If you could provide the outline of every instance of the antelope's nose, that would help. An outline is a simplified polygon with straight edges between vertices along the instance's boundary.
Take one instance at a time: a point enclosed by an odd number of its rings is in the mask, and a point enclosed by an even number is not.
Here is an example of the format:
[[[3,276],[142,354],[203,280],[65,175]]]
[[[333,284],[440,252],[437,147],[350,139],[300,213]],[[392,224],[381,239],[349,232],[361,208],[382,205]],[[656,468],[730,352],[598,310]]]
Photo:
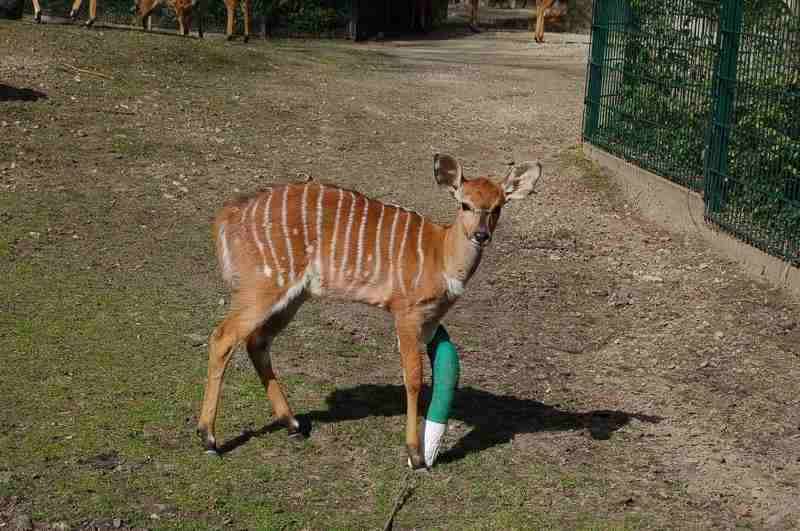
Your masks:
[[[477,242],[481,244],[483,244],[487,242],[490,238],[490,237],[489,233],[481,231],[482,232],[476,232],[474,236]]]

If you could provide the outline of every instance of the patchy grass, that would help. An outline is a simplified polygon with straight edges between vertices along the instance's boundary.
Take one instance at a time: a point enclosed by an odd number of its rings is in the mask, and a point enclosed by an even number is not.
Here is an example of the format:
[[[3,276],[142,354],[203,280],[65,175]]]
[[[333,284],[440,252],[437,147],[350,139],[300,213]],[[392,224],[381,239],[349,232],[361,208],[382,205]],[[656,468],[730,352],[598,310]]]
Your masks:
[[[404,482],[413,482],[410,496],[394,521],[397,529],[664,529],[683,521],[687,527],[724,527],[740,518],[665,453],[680,453],[664,427],[666,384],[659,379],[679,336],[670,329],[645,348],[627,336],[680,313],[655,286],[627,290],[639,301],[655,300],[653,314],[607,303],[627,277],[608,266],[598,267],[599,255],[631,257],[614,238],[594,232],[596,224],[623,233],[604,209],[613,201],[608,182],[569,147],[553,161],[567,191],[544,192],[545,201],[509,210],[494,259],[489,257],[469,299],[447,321],[463,355],[462,382],[441,461],[430,473],[408,475],[404,467],[404,394],[390,321],[376,311],[308,304],[276,344],[274,360],[292,406],[314,426],[310,439],[295,444],[271,424],[271,411],[247,358],[237,353],[226,377],[217,433],[230,450],[221,461],[205,457],[193,432],[205,377],[206,355],[202,341],[225,311],[225,301],[212,256],[209,220],[224,199],[306,173],[447,219],[450,211],[437,193],[422,193],[415,168],[430,168],[430,147],[445,138],[475,161],[485,160],[484,148],[507,143],[496,122],[496,102],[486,107],[491,90],[529,81],[530,72],[482,65],[482,74],[457,60],[421,62],[340,42],[279,41],[231,44],[115,30],[0,22],[0,74],[6,84],[39,91],[46,97],[0,102],[0,347],[5,352],[0,369],[5,405],[0,412],[0,524],[26,514],[41,527],[61,522],[72,528],[113,525],[162,529],[372,529],[382,527]],[[558,69],[535,79],[545,95],[562,90]],[[538,89],[515,92],[517,109],[537,109]],[[682,388],[687,406],[702,410],[704,387]],[[789,336],[763,347],[779,354],[792,341]],[[769,311],[790,313],[790,306],[778,296]],[[583,67],[566,66],[568,89]],[[751,329],[778,330],[766,317]],[[600,224],[574,214],[591,208]],[[507,149],[528,150],[528,138]],[[457,83],[443,91],[441,79]]]

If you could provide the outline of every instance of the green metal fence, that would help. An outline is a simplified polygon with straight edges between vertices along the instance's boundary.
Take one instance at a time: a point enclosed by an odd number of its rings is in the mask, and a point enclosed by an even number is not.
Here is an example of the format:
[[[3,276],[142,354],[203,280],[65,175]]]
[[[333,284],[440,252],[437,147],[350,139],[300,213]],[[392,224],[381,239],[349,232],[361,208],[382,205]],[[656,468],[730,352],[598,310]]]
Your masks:
[[[583,140],[704,195],[707,220],[764,250],[800,267],[800,0],[594,0],[592,42],[587,78]]]

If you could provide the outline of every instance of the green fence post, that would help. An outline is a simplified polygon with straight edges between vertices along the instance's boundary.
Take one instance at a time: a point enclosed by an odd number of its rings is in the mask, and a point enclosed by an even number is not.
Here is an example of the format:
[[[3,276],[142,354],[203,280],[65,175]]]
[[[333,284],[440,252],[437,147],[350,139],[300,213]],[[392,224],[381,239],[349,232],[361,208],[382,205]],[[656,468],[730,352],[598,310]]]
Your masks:
[[[714,101],[714,108],[709,130],[709,139],[707,145],[704,185],[705,214],[707,218],[720,211],[722,206],[725,181],[728,171],[728,147],[736,94],[738,49],[741,36],[743,9],[741,0],[722,0],[720,18],[720,51],[713,86],[712,100]]]
[[[593,5],[591,48],[591,54],[588,69],[588,75],[585,103],[586,111],[584,125],[584,140],[592,140],[598,128],[600,104],[602,93],[602,77],[604,61],[608,39],[608,19],[609,3],[614,0],[594,0]]]

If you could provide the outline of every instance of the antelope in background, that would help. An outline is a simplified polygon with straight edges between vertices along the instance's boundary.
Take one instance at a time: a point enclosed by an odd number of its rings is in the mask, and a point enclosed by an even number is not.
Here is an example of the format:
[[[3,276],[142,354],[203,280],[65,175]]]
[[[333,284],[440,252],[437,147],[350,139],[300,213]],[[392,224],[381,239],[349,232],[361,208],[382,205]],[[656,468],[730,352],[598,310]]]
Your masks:
[[[198,36],[203,39],[203,15],[200,0],[135,0],[133,10],[139,17],[144,29],[151,30],[151,23],[150,16],[154,10],[166,1],[175,12],[179,25],[180,34],[188,35],[191,25],[191,21],[194,11],[197,11],[198,25]],[[229,41],[233,39],[234,17],[237,3],[241,1],[243,14],[244,42],[249,42],[251,15],[251,0],[224,0],[227,12],[226,37]],[[97,0],[90,0],[89,9],[89,18],[85,24],[92,27],[96,19],[97,11]],[[74,0],[69,16],[71,20],[75,21],[83,0]],[[38,0],[32,0],[34,11],[34,20],[41,23],[41,8]]]
[[[179,33],[185,36],[190,33],[193,14],[199,0],[135,0],[134,11],[140,20],[143,28],[148,31],[152,29],[152,23],[151,16],[153,12],[165,2],[174,10],[179,26]],[[203,22],[202,13],[198,18],[198,34],[199,38],[203,38]]]
[[[540,162],[528,162],[511,169],[499,185],[486,178],[464,179],[461,164],[447,154],[434,156],[434,182],[449,191],[460,205],[453,225],[440,226],[411,211],[369,199],[359,193],[312,182],[277,185],[264,192],[226,204],[214,220],[216,252],[223,278],[231,293],[231,309],[210,335],[208,373],[197,431],[208,453],[219,455],[214,428],[223,377],[235,346],[242,341],[262,382],[278,420],[287,427],[290,436],[301,436],[300,426],[286,400],[271,364],[270,350],[276,336],[288,325],[304,301],[310,297],[323,297],[360,302],[384,308],[393,314],[403,370],[407,401],[406,444],[411,468],[424,467],[417,422],[418,397],[422,382],[421,354],[447,311],[463,293],[493,235],[502,207],[509,200],[522,199],[532,193],[543,171]]]
[[[544,43],[544,35],[545,17],[557,18],[562,16],[567,12],[566,0],[537,0],[537,10],[535,28],[531,19],[529,26],[534,33],[534,40],[538,43]]]
[[[87,26],[91,26],[96,20],[97,4],[97,0],[90,0],[90,16],[86,23]],[[74,22],[77,18],[78,12],[82,3],[82,0],[74,0],[69,16],[69,18]],[[42,19],[42,14],[40,5],[38,0],[32,0],[34,11],[34,20],[38,23],[40,23]]]
[[[536,10],[535,23],[533,15],[529,22],[529,29],[534,32],[534,39],[536,43],[544,43],[544,29],[545,17],[556,18],[563,16],[567,11],[566,0],[536,0],[537,9]],[[474,32],[480,32],[478,25],[479,4],[480,0],[467,0],[468,20],[468,26]]]
[[[134,10],[141,20],[143,28],[149,30],[151,26],[150,15],[154,10],[166,1],[175,12],[179,23],[179,32],[183,35],[189,35],[193,13],[197,12],[198,26],[198,37],[203,39],[203,13],[201,0],[135,0]],[[234,37],[234,21],[236,5],[241,1],[243,15],[244,43],[249,41],[251,18],[251,0],[224,0],[227,12],[226,31],[226,39],[230,42]]]

